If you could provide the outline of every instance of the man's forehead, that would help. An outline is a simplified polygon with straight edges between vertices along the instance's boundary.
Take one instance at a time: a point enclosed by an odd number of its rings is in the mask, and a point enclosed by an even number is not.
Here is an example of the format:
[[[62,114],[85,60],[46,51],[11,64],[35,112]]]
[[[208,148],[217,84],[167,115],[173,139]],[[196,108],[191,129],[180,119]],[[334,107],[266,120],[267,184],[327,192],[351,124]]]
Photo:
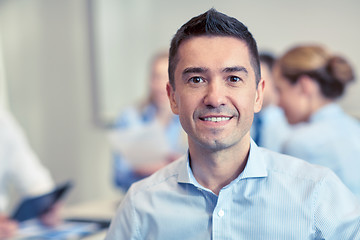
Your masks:
[[[197,36],[189,39],[184,40],[180,45],[178,50],[178,54],[179,58],[188,56],[194,53],[200,52],[203,48],[206,51],[210,50],[214,52],[218,51],[218,53],[227,52],[231,52],[235,51],[240,52],[245,56],[249,56],[249,49],[245,41],[234,37],[224,36]]]
[[[223,71],[223,69],[239,66],[247,68],[249,72],[252,71],[249,49],[245,41],[234,37],[224,36],[197,36],[186,40],[179,45],[177,60],[182,69],[192,67],[197,67],[208,68],[210,64],[214,64],[219,71]]]

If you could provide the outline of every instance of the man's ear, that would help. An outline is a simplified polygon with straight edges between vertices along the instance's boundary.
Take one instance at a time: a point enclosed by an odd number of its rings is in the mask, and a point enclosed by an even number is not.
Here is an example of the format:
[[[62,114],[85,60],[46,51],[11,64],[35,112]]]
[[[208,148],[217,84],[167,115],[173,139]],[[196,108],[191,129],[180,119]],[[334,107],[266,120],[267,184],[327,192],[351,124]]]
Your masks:
[[[175,91],[169,82],[168,82],[166,86],[167,94],[168,97],[170,102],[170,106],[172,110],[173,113],[178,115],[178,107],[175,95]]]
[[[256,91],[255,100],[254,108],[254,112],[256,113],[260,111],[262,107],[264,93],[265,85],[265,81],[264,79],[260,79],[260,83],[259,81]]]

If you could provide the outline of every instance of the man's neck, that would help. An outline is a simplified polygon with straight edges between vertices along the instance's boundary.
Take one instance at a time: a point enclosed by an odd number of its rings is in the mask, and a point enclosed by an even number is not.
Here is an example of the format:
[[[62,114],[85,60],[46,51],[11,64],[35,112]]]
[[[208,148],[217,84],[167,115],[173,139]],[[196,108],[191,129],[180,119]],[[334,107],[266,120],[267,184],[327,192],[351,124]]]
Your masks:
[[[246,165],[249,153],[250,145],[250,139],[246,142],[244,141],[235,146],[225,149],[218,151],[208,151],[205,149],[189,146],[190,156],[190,165],[192,169],[194,175],[196,179],[203,187],[207,188],[217,195],[218,195],[221,189],[232,181],[237,178],[244,169]]]

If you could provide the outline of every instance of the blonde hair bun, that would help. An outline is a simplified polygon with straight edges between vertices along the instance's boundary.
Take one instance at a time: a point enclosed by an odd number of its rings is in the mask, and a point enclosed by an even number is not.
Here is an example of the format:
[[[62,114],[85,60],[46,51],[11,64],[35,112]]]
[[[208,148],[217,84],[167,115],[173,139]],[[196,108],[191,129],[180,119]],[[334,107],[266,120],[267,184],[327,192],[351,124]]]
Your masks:
[[[328,62],[328,70],[331,75],[340,82],[344,84],[346,84],[354,80],[354,73],[351,66],[350,65],[345,59],[339,56],[335,56],[331,58],[330,58]]]

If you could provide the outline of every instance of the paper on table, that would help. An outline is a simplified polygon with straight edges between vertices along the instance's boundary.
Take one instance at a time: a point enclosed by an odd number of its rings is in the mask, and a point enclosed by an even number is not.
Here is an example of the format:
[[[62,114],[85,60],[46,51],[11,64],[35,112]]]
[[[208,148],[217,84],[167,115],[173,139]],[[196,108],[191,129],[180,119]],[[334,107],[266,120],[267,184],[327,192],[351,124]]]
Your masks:
[[[31,239],[61,239],[65,240],[70,239],[79,239],[90,234],[98,232],[102,228],[99,224],[91,222],[69,222],[65,221],[58,226],[51,228],[52,227],[47,227],[40,223],[39,219],[34,219],[25,221],[20,224],[18,233],[10,240]]]
[[[166,156],[171,153],[171,150],[163,128],[156,121],[143,127],[134,129],[115,130],[110,132],[109,135],[110,142],[113,149],[113,151],[117,152],[127,160],[131,165],[135,166],[139,166],[148,163],[152,163],[164,161]]]

